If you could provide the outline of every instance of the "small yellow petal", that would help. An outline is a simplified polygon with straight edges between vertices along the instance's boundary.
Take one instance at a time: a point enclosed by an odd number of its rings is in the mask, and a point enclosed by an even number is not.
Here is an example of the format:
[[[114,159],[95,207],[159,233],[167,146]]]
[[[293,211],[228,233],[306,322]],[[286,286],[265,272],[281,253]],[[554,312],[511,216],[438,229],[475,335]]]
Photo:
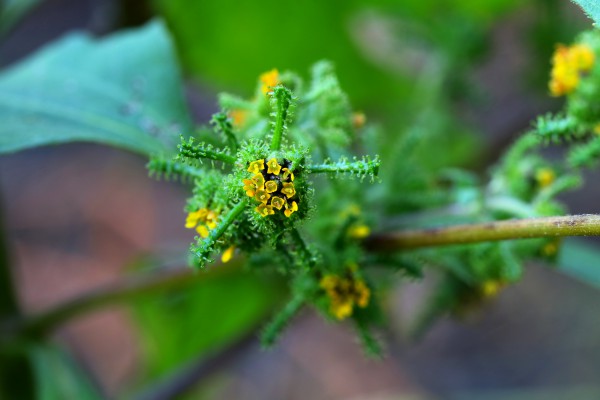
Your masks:
[[[355,225],[349,228],[348,231],[348,236],[354,239],[362,239],[366,237],[370,234],[370,229],[367,225],[361,224],[359,225]]]
[[[231,246],[223,252],[221,259],[222,262],[225,263],[229,262],[233,256],[235,251],[235,246]]]
[[[541,188],[544,188],[550,186],[555,180],[555,174],[553,170],[548,168],[543,168],[539,170],[538,170],[536,174],[536,180]]]
[[[287,203],[286,202],[285,208],[284,215],[289,218],[294,212],[298,211],[298,207],[296,202],[294,200],[291,204]]]
[[[485,297],[493,297],[497,295],[498,293],[502,288],[504,286],[502,282],[495,280],[486,280],[481,287],[482,292]]]
[[[289,169],[288,168],[284,168],[282,169],[283,173],[282,176],[284,180],[288,180],[288,176],[289,178],[289,180],[293,182],[294,180],[294,176],[293,172]]]
[[[195,229],[202,238],[206,238],[209,236],[209,232],[208,228],[204,225],[200,225]]]
[[[261,87],[261,92],[265,95],[269,93],[272,88],[276,86],[279,82],[279,74],[277,69],[273,69],[260,75]]]

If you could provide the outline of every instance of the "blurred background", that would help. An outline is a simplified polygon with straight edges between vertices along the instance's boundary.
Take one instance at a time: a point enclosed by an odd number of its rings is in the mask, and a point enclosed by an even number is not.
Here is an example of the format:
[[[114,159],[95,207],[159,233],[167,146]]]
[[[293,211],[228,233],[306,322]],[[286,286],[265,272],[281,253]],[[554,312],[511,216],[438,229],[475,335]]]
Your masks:
[[[54,340],[65,352],[69,365],[105,398],[274,399],[600,399],[600,315],[596,312],[600,291],[541,265],[529,265],[522,283],[505,289],[496,299],[461,321],[443,319],[418,341],[405,339],[406,324],[429,287],[427,281],[401,284],[386,300],[390,326],[382,333],[388,356],[382,360],[366,359],[349,328],[328,323],[309,309],[302,312],[272,351],[260,350],[255,334],[270,313],[279,306],[286,288],[266,277],[246,276],[235,263],[205,275],[202,284],[141,299],[127,306],[107,308],[70,322],[55,334]],[[560,102],[547,96],[548,63],[556,42],[569,43],[580,30],[592,27],[581,11],[567,0],[404,1],[254,1],[32,0],[6,3],[14,17],[2,29],[0,68],[10,68],[47,44],[73,30],[83,30],[100,37],[122,29],[135,28],[154,18],[163,18],[170,29],[186,79],[186,97],[197,124],[205,123],[217,109],[216,94],[224,90],[249,98],[260,73],[274,68],[297,71],[307,77],[310,66],[321,58],[332,60],[355,108],[380,127],[382,141],[391,143],[422,118],[424,128],[445,133],[431,158],[431,168],[449,164],[485,173],[511,141],[527,128],[537,114],[558,109]],[[0,158],[0,200],[19,301],[25,313],[39,312],[94,289],[115,285],[138,271],[182,266],[193,233],[183,228],[186,188],[181,184],[148,180],[143,157],[93,144],[72,144],[31,150]],[[598,174],[589,174],[586,189],[565,198],[572,212],[598,212]]]

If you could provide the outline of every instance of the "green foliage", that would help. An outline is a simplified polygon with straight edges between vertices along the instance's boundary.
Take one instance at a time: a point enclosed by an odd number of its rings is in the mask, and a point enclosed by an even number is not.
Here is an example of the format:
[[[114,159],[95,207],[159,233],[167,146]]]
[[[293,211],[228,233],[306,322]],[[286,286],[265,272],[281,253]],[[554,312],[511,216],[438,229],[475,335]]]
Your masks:
[[[208,352],[221,348],[245,335],[251,334],[275,307],[282,297],[282,287],[279,280],[241,271],[239,268],[222,266],[202,275],[202,284],[187,289],[168,292],[162,295],[134,303],[134,314],[140,324],[140,331],[145,352],[146,378],[157,378],[164,375],[183,363],[198,359]]]
[[[28,11],[40,3],[41,0],[6,0],[0,3],[0,36],[7,33]]]
[[[598,267],[600,263],[600,253],[591,243],[587,243],[579,240],[566,240],[561,249],[557,262],[557,269],[561,272],[586,284],[600,288],[600,271]]]
[[[183,99],[180,75],[168,34],[161,22],[154,22],[137,31],[119,33],[105,39],[95,40],[84,34],[72,34],[47,47],[28,59],[3,72],[0,77],[0,154],[37,146],[82,141],[89,141],[115,146],[146,155],[166,153],[173,150],[173,140],[182,132],[191,132],[191,121]],[[123,62],[123,54],[127,54],[127,62]]]
[[[600,5],[597,1],[591,0],[571,0],[580,6],[588,16],[590,18],[593,20],[595,25],[600,22]]]
[[[68,355],[58,349],[51,347],[39,347],[32,348],[30,355],[37,381],[36,383],[37,387],[36,399],[41,400],[59,400],[66,399],[91,400],[99,400],[104,398],[94,386],[90,380],[76,364],[70,359]]]

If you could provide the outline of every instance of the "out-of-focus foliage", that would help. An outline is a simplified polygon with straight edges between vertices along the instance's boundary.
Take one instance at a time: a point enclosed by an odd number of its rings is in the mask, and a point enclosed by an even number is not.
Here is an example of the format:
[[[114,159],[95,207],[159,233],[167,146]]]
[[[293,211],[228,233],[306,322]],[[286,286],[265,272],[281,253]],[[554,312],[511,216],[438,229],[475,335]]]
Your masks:
[[[273,68],[305,71],[318,59],[327,58],[339,66],[340,79],[357,107],[374,108],[383,104],[389,104],[410,94],[411,87],[410,80],[430,57],[437,58],[441,52],[464,59],[484,49],[485,33],[493,22],[522,3],[514,0],[498,0],[483,2],[447,1],[440,2],[371,0],[367,1],[321,2],[281,2],[269,0],[257,4],[253,1],[197,2],[156,0],[156,4],[167,20],[175,36],[183,62],[194,74],[217,84],[251,90],[250,82],[261,72]]]
[[[138,322],[145,356],[144,379],[155,379],[172,371],[175,367],[200,358],[208,352],[216,350],[257,329],[281,299],[283,291],[280,280],[243,272],[237,265],[219,267],[206,273],[199,284],[188,289],[169,292],[155,297],[134,303],[135,316]]]
[[[100,400],[104,398],[78,365],[71,360],[68,355],[55,347],[45,346],[35,346],[29,351],[32,362],[36,379],[36,400],[62,400],[66,399],[89,400]]]
[[[0,36],[9,31],[20,19],[26,15],[29,10],[38,4],[42,0],[3,0],[0,4]]]
[[[187,107],[184,102],[179,70],[168,35],[162,23],[156,22],[138,31],[120,33],[104,40],[95,40],[84,34],[73,34],[42,50],[34,56],[2,73],[0,80],[0,153],[12,152],[36,146],[81,141],[91,141],[119,147],[147,155],[164,153],[181,133],[191,133],[192,125]]]

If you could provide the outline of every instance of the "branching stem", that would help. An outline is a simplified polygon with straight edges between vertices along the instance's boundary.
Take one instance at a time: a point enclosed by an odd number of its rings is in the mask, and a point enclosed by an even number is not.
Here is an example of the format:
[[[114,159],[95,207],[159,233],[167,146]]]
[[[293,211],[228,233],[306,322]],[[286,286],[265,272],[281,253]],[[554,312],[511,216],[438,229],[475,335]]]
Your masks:
[[[373,234],[365,240],[364,244],[368,250],[376,252],[387,252],[425,247],[462,244],[515,239],[559,237],[568,236],[589,236],[600,235],[600,215],[593,214],[519,219],[475,224],[469,224],[438,228],[409,230],[403,231]]]

